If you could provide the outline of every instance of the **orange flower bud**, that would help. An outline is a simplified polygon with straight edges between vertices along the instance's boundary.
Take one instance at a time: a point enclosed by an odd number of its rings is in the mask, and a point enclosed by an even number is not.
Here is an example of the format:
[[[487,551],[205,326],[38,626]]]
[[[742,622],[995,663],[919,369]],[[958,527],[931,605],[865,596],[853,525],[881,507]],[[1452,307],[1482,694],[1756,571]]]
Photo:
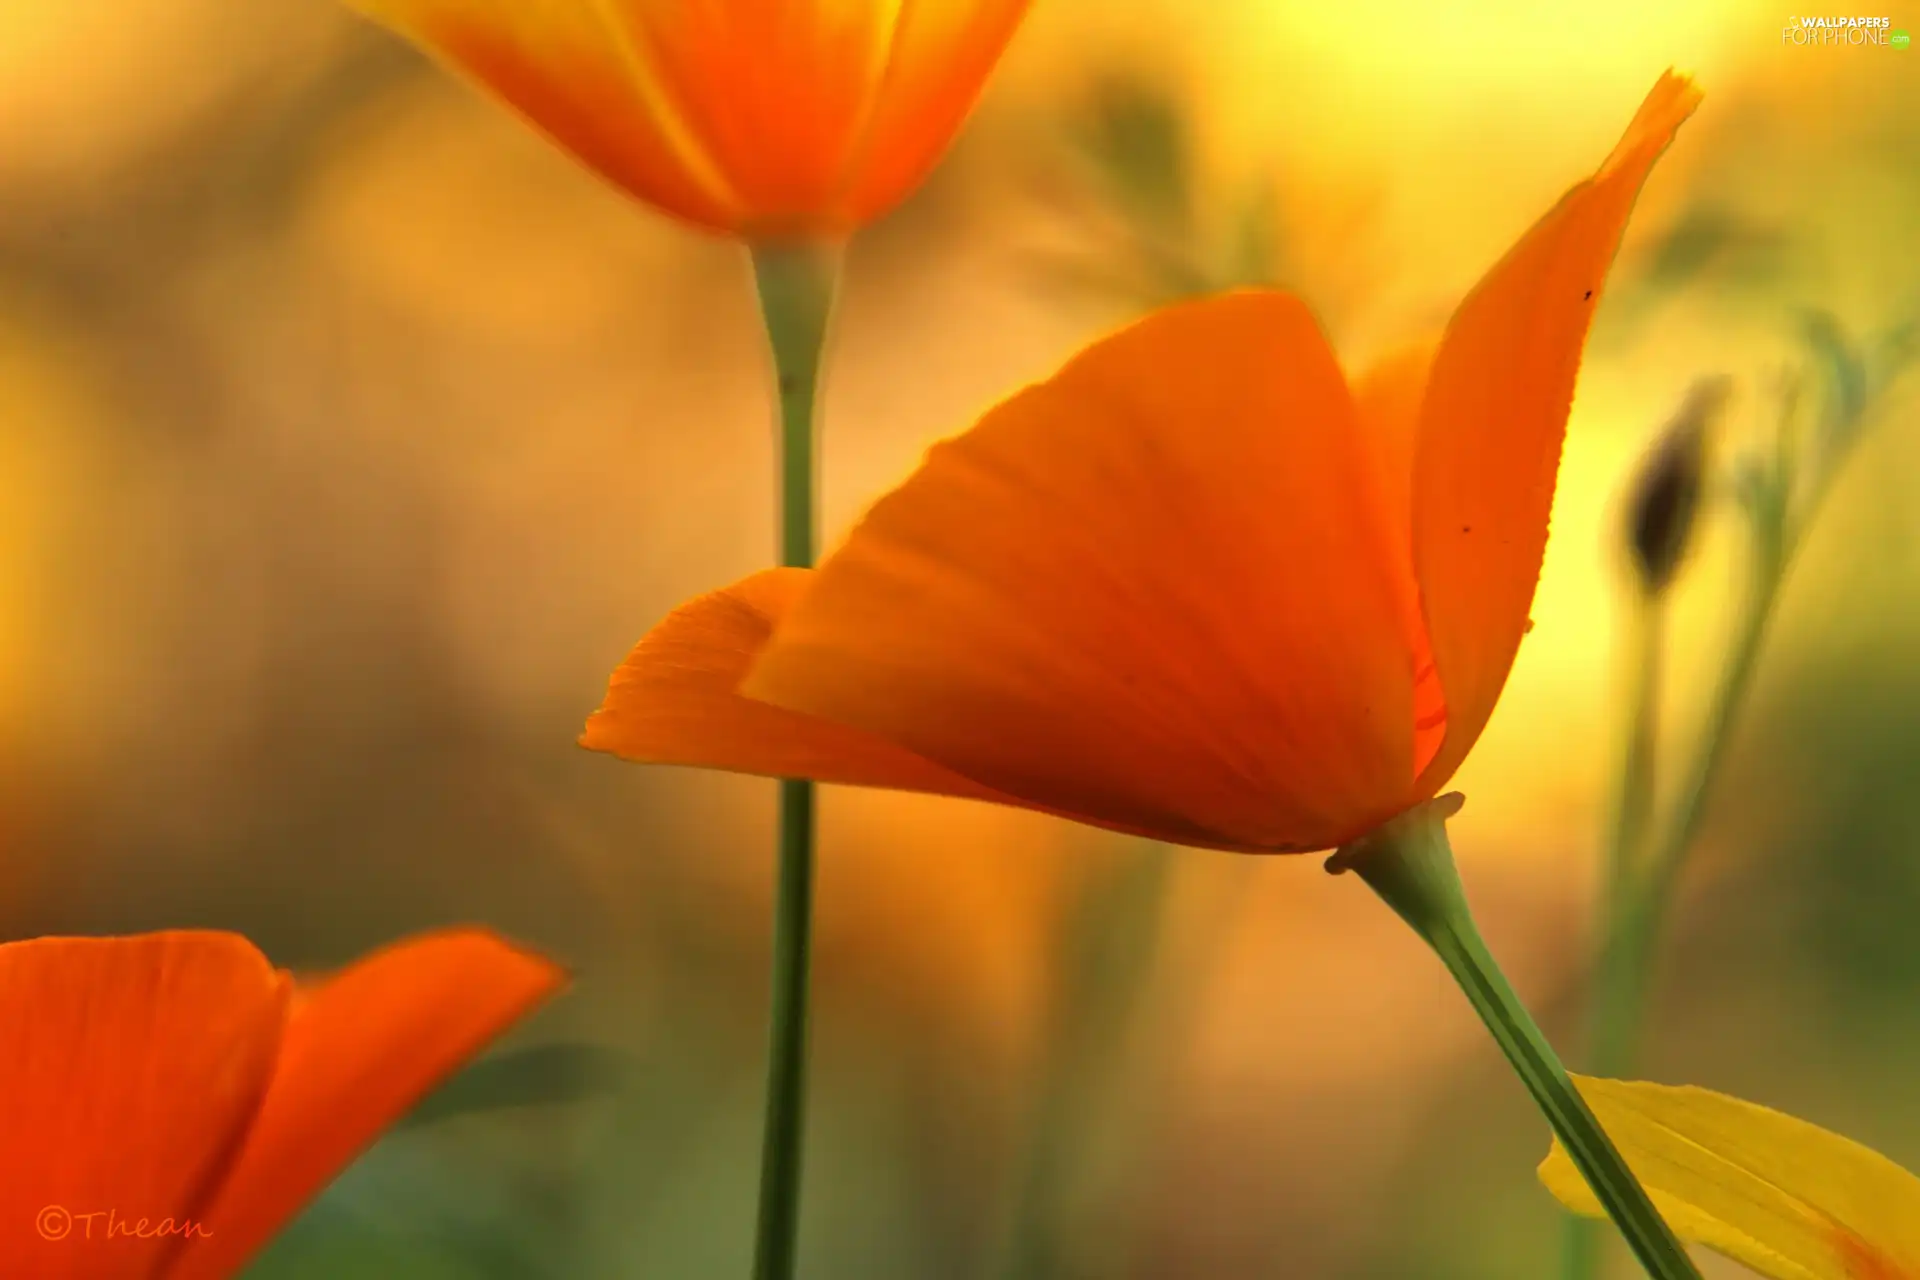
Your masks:
[[[684,221],[750,239],[843,235],[892,208],[918,185],[950,143],[1027,8],[1025,0],[548,0],[349,0],[357,9],[398,31],[486,87],[582,162],[631,194]]]

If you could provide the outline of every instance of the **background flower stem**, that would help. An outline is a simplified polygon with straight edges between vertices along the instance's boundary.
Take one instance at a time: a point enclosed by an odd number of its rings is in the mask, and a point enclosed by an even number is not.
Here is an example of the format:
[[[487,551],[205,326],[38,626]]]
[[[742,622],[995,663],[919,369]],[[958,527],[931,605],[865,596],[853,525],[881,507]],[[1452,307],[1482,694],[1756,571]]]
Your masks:
[[[1139,1104],[1120,1111],[1121,1099],[1148,1092],[1128,1089],[1132,1077],[1159,1065],[1139,1062],[1140,1055],[1168,1052],[1169,1043],[1137,1035],[1149,1013],[1165,936],[1176,852],[1155,842],[1127,840],[1108,857],[1090,859],[1089,879],[1073,896],[1062,924],[1055,982],[1037,1075],[1038,1090],[1015,1189],[1011,1226],[1001,1271],[1005,1280],[1068,1280],[1112,1269],[1093,1253],[1112,1254],[1124,1232],[1104,1232],[1100,1240],[1086,1239],[1077,1229],[1086,1215],[1079,1211],[1090,1184],[1126,1177],[1127,1155],[1112,1150],[1116,1137],[1140,1123]]]
[[[1608,922],[1596,976],[1589,1052],[1592,1075],[1621,1079],[1636,1072],[1654,952],[1680,875],[1723,764],[1733,722],[1748,693],[1784,574],[1784,556],[1777,540],[1763,539],[1755,558],[1752,584],[1676,806],[1655,843],[1636,858],[1634,846],[1610,843],[1604,919]],[[1606,1235],[1595,1221],[1568,1216],[1565,1280],[1592,1280],[1600,1274]],[[1644,766],[1648,800],[1652,791],[1651,760],[1632,764],[1635,741],[1653,737],[1655,709],[1636,701],[1625,776]],[[1618,832],[1625,822],[1629,787],[1623,785],[1614,827]],[[1643,654],[1642,662],[1660,662]]]
[[[814,783],[784,778],[779,782],[776,901],[774,922],[768,1077],[754,1274],[756,1280],[789,1280],[795,1273],[804,1142],[806,1067],[816,821]],[[820,364],[840,268],[838,249],[809,245],[755,245],[751,261],[773,361],[778,395],[778,520],[781,565],[808,568],[815,557],[818,488],[816,411]]]
[[[1665,591],[1641,591],[1629,623],[1632,658],[1629,675],[1628,720],[1613,803],[1605,835],[1602,893],[1603,928],[1614,945],[1626,937],[1619,916],[1629,900],[1629,885],[1637,864],[1636,855],[1644,848],[1656,792],[1659,709],[1663,678],[1667,607]],[[1616,946],[1611,944],[1602,959],[1597,980],[1590,1054],[1597,1062],[1606,1055],[1598,1046],[1619,1044],[1625,1037],[1621,1019],[1638,1016],[1626,996],[1627,980],[1617,964]],[[1567,1280],[1593,1280],[1598,1275],[1608,1234],[1604,1221],[1568,1215],[1563,1270]]]
[[[1602,916],[1604,928],[1595,978],[1589,1051],[1591,1072],[1600,1077],[1621,1078],[1636,1073],[1655,953],[1677,885],[1722,768],[1734,721],[1744,705],[1798,535],[1833,475],[1831,468],[1815,472],[1796,511],[1797,453],[1790,395],[1783,408],[1774,455],[1757,471],[1744,497],[1753,537],[1746,596],[1674,806],[1664,824],[1648,835],[1654,785],[1651,747],[1657,735],[1657,677],[1664,637],[1643,631],[1638,643],[1640,669],[1609,847]],[[1593,1221],[1569,1216],[1563,1262],[1564,1280],[1594,1280],[1603,1273],[1606,1237]],[[1866,406],[1854,406],[1835,426],[1851,428]],[[1653,618],[1664,611],[1660,592],[1644,597]]]
[[[1631,623],[1633,659],[1629,697],[1629,726],[1622,754],[1618,786],[1607,833],[1603,884],[1609,905],[1619,902],[1635,866],[1635,855],[1643,849],[1655,801],[1661,693],[1664,682],[1664,650],[1668,615],[1665,593],[1642,595]]]
[[[1654,839],[1634,830],[1647,827],[1654,787],[1651,746],[1657,735],[1657,674],[1662,657],[1659,634],[1642,632],[1638,646],[1640,686],[1632,706],[1628,746],[1612,824],[1602,915],[1605,928],[1595,978],[1590,1054],[1594,1075],[1617,1078],[1636,1074],[1654,957],[1682,873],[1723,764],[1734,721],[1745,701],[1794,551],[1882,394],[1914,359],[1920,325],[1910,318],[1896,324],[1865,348],[1849,339],[1838,320],[1820,311],[1801,316],[1802,337],[1827,386],[1826,408],[1805,439],[1798,415],[1800,379],[1786,382],[1772,448],[1747,457],[1733,487],[1751,527],[1748,591],[1674,807]],[[1566,1280],[1597,1280],[1606,1255],[1603,1235],[1590,1220],[1569,1217],[1563,1271]],[[1672,564],[1643,598],[1658,619]]]
[[[1457,873],[1445,829],[1445,820],[1458,810],[1459,796],[1448,796],[1418,807],[1354,844],[1342,848],[1327,864],[1332,872],[1353,870],[1434,950],[1452,974],[1604,1208],[1650,1276],[1658,1280],[1700,1280],[1699,1273],[1570,1080],[1560,1060],[1504,976],[1478,932]]]
[[[1701,736],[1670,819],[1644,857],[1621,866],[1610,882],[1612,923],[1602,959],[1595,1006],[1591,1054],[1596,1074],[1612,1077],[1635,1069],[1652,955],[1677,879],[1704,815],[1707,801],[1721,770],[1735,717],[1746,698],[1778,593],[1782,567],[1777,551],[1764,551],[1757,557],[1753,582],[1730,653],[1713,694]]]

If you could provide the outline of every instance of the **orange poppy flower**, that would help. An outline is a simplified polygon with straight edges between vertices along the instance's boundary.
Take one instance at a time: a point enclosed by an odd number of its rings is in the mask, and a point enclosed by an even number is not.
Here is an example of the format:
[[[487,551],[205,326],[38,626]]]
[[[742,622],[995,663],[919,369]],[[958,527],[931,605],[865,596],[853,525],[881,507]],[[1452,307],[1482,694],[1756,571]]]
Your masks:
[[[1537,222],[1462,302],[1438,342],[1385,361],[1350,386],[1307,307],[1287,293],[1251,290],[1172,307],[1093,345],[1051,378],[998,406],[969,432],[932,448],[918,472],[874,507],[819,570],[769,570],[681,607],[644,638],[617,672],[581,743],[631,759],[975,797],[1176,843],[1248,852],[1310,851],[1342,845],[1439,792],[1485,727],[1529,622],[1570,402],[1590,318],[1638,189],[1699,98],[1690,80],[1669,73],[1654,87],[1608,160]]]
[[[56,1280],[211,1280],[233,1275],[336,1174],[422,1095],[562,984],[560,970],[479,930],[425,935],[373,954],[333,978],[303,991],[241,935],[183,930],[120,938],[46,938],[0,945],[0,1260],[5,1274]]]
[[[887,211],[918,185],[948,146],[1025,13],[1026,0],[545,0],[347,0],[351,5],[415,41],[486,87],[578,159],[636,197],[693,224],[750,238],[843,234]]]

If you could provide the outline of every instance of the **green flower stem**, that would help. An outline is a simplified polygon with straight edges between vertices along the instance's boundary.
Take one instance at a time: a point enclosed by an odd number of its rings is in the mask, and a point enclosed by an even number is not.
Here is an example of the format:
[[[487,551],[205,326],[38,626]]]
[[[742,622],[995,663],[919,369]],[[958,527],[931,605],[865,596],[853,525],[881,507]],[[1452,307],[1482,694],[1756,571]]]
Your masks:
[[[1701,1280],[1698,1272],[1570,1080],[1560,1060],[1511,987],[1480,937],[1456,871],[1444,821],[1458,811],[1461,797],[1449,795],[1415,808],[1364,839],[1342,848],[1327,864],[1331,872],[1354,871],[1440,956],[1642,1265],[1655,1280]]]
[[[1633,620],[1631,684],[1628,697],[1629,715],[1616,792],[1606,833],[1602,892],[1604,927],[1610,940],[1624,937],[1618,916],[1626,907],[1653,810],[1656,788],[1656,761],[1667,611],[1664,590],[1642,591]],[[1607,1235],[1605,1222],[1569,1213],[1566,1218],[1563,1272],[1566,1280],[1594,1280],[1599,1274]],[[1625,1007],[1626,978],[1612,973],[1603,959],[1595,1007],[1594,1042],[1598,1043],[1618,1034],[1617,1018],[1637,1018],[1637,1011]]]
[[[1619,782],[1606,843],[1604,890],[1610,903],[1620,902],[1636,866],[1636,854],[1643,848],[1655,798],[1656,768],[1667,612],[1665,593],[1643,593],[1634,623],[1634,652],[1628,733],[1623,750]]]
[[[1059,935],[1061,944],[1036,1097],[1001,1275],[1007,1280],[1052,1280],[1105,1272],[1086,1256],[1092,1251],[1111,1252],[1112,1240],[1085,1242],[1072,1228],[1095,1172],[1114,1176],[1117,1170],[1088,1168],[1101,1157],[1123,1162],[1126,1154],[1102,1148],[1133,1118],[1114,1115],[1137,1069],[1140,1050],[1158,1046],[1137,1033],[1147,1014],[1166,929],[1176,852],[1158,843],[1130,840],[1109,863],[1102,862],[1071,904]]]
[[[816,820],[814,783],[784,778],[779,783],[776,902],[774,923],[768,1081],[754,1271],[755,1280],[788,1280],[795,1274],[804,1143],[806,1066]],[[752,251],[753,271],[777,381],[779,408],[779,536],[781,565],[808,568],[814,561],[817,523],[817,435],[815,417],[820,366],[838,275],[838,250],[812,245],[756,245]]]

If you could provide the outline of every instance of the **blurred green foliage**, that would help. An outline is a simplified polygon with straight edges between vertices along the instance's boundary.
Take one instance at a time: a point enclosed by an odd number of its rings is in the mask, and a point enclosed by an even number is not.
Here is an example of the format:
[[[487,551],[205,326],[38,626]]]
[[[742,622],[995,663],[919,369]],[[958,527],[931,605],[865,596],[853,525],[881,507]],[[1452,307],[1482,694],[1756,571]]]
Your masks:
[[[1043,285],[1145,309],[1234,288],[1284,283],[1287,263],[1281,236],[1277,192],[1269,181],[1254,182],[1243,190],[1222,192],[1206,179],[1191,113],[1182,94],[1164,78],[1148,72],[1116,70],[1094,80],[1077,107],[1055,129],[1070,188],[1065,200],[1070,218],[1082,229],[1074,248],[1041,255],[1033,265]]]
[[[508,1108],[562,1104],[617,1090],[635,1074],[636,1063],[630,1055],[602,1045],[550,1043],[484,1057],[472,1064],[427,1097],[395,1126],[395,1131],[480,1112]]]

